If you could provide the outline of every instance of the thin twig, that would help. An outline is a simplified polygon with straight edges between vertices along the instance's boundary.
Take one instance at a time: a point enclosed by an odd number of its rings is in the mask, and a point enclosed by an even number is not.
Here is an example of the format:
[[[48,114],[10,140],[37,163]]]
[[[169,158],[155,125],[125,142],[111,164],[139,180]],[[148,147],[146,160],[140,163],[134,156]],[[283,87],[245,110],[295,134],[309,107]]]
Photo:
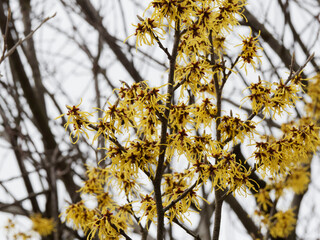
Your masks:
[[[240,59],[240,55],[239,55],[234,62],[233,62],[229,71],[225,76],[222,83],[221,88],[222,90],[224,86],[229,77],[233,71],[232,70],[235,66],[239,60]]]
[[[116,138],[112,138],[111,136],[108,136],[108,139],[119,147],[121,151],[126,152],[128,151],[119,143],[119,142]],[[94,124],[89,124],[88,126],[96,131],[100,130],[99,129],[98,127],[93,125]]]
[[[152,31],[153,36],[156,40],[160,48],[164,51],[168,58],[170,60],[172,57],[167,48],[164,47],[160,40],[158,36],[156,36]]]
[[[193,190],[198,184],[202,182],[201,178],[200,180],[195,182],[192,186],[183,192],[178,198],[174,200],[167,206],[163,209],[164,212],[168,211],[171,208],[178,202],[189,194],[189,192]]]
[[[11,20],[11,9],[9,6],[8,10],[8,14],[6,23],[5,32],[4,36],[3,37],[4,42],[3,45],[3,52],[1,58],[1,60],[4,56],[7,49],[7,39],[9,27],[9,23]]]
[[[316,53],[312,53],[307,59],[305,63],[301,66],[300,67],[291,77],[290,74],[287,80],[286,79],[285,85],[288,84],[289,81],[293,79],[301,73],[302,71],[310,61],[314,58],[315,54]]]
[[[21,45],[22,43],[31,38],[36,31],[45,23],[49,20],[55,17],[56,15],[56,13],[51,16],[46,18],[39,24],[37,28],[29,33],[26,37],[22,39],[20,38],[16,44],[9,50],[8,49],[7,53],[0,58],[0,64],[15,51],[17,47]],[[6,27],[6,34],[7,32],[7,25]],[[8,13],[8,17],[9,19],[9,15]],[[5,37],[6,39],[6,36]]]
[[[201,239],[199,235],[194,233],[191,231],[186,227],[177,220],[179,219],[174,218],[173,221],[175,223],[187,232],[187,233],[193,237],[194,237],[194,239],[198,240],[202,240]]]

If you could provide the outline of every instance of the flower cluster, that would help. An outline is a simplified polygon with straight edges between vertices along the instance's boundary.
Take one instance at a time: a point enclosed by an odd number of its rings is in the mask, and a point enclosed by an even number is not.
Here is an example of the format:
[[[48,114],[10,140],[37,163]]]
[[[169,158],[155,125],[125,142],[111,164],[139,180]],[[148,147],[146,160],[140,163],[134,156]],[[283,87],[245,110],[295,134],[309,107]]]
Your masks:
[[[293,107],[295,102],[299,99],[297,95],[298,92],[301,91],[301,86],[299,82],[294,83],[293,81],[289,84],[284,83],[281,78],[279,83],[273,82],[275,83],[271,83],[260,80],[256,83],[252,83],[248,88],[252,94],[243,99],[250,99],[252,107],[253,113],[258,114],[260,111],[264,113],[264,115],[268,115],[275,119],[275,115],[280,115],[284,112],[287,112],[287,108]]]
[[[250,36],[241,36],[242,40],[243,38],[242,44],[242,48],[241,57],[242,63],[243,61],[242,68],[243,66],[245,67],[245,71],[247,71],[246,66],[248,64],[252,65],[255,69],[256,63],[254,60],[256,58],[261,63],[260,56],[257,55],[258,50],[262,50],[262,48],[258,46],[258,36],[255,37],[251,36],[252,33],[250,35]]]
[[[308,83],[309,83],[307,89],[308,95],[310,96],[311,100],[306,106],[306,111],[310,117],[311,116],[312,116],[319,120],[320,114],[320,73],[319,73],[313,77]]]
[[[307,166],[299,166],[293,169],[292,168],[290,173],[291,173],[287,178],[285,184],[287,188],[291,188],[296,194],[302,194],[307,190],[309,182],[310,182],[310,169],[309,171],[310,166],[306,165]]]
[[[218,127],[218,130],[220,130],[222,135],[222,140],[224,141],[228,139],[239,140],[243,142],[245,136],[252,138],[254,134],[255,132],[256,134],[255,127],[256,129],[255,125],[252,121],[248,121],[244,122],[238,117],[225,116],[227,115],[221,117],[221,121]]]
[[[81,201],[74,204],[69,205],[65,211],[65,221],[68,223],[73,223],[74,228],[80,229],[85,233],[89,232],[90,230],[89,225],[96,214],[95,211],[85,206],[85,205],[84,201]]]
[[[65,115],[69,116],[68,117],[67,122],[65,126],[66,131],[68,127],[71,123],[73,126],[73,130],[70,134],[70,139],[72,143],[76,143],[79,139],[80,134],[84,134],[89,138],[88,134],[87,134],[86,130],[90,130],[89,126],[90,122],[88,118],[90,116],[92,116],[92,114],[84,111],[81,111],[79,107],[81,105],[81,101],[78,105],[69,106],[67,105],[68,112],[59,116],[59,117],[55,118],[58,119]]]
[[[257,163],[257,170],[263,174],[269,173],[274,176],[279,174],[283,174],[287,173],[291,169],[297,166],[298,163],[309,163],[309,153],[314,152],[320,144],[319,131],[319,127],[315,127],[312,123],[308,125],[303,125],[298,127],[294,126],[291,126],[288,131],[288,134],[283,136],[283,138],[277,140],[270,137],[265,141],[255,143],[256,149],[253,155]]]
[[[158,40],[157,39],[161,38],[161,36],[164,32],[162,29],[161,33],[159,30],[155,30],[160,27],[158,22],[157,22],[153,19],[148,18],[146,19],[142,19],[141,17],[140,21],[142,22],[135,25],[134,26],[136,27],[136,31],[134,35],[136,36],[138,40],[137,39],[136,45],[137,47],[143,45],[143,44],[152,45],[155,43],[153,42]]]
[[[290,210],[284,212],[282,211],[277,212],[270,220],[269,227],[271,236],[275,238],[277,237],[284,238],[288,237],[288,236],[294,228],[295,224],[296,224],[296,220],[294,212],[290,209]]]
[[[119,216],[114,216],[113,213],[108,210],[104,209],[101,213],[97,214],[93,217],[93,221],[89,223],[89,228],[91,229],[88,235],[88,239],[91,240],[95,237],[97,232],[99,239],[119,239],[120,233],[126,229],[127,227],[126,220]]]
[[[51,218],[45,218],[40,215],[40,214],[36,214],[30,217],[30,218],[32,222],[32,230],[38,233],[42,236],[48,236],[52,234],[55,229],[55,224],[53,219]]]
[[[46,218],[41,215],[40,213],[30,216],[30,219],[32,223],[32,228],[29,230],[20,231],[18,228],[20,227],[15,223],[15,221],[11,219],[8,219],[8,221],[4,227],[5,231],[6,229],[8,239],[18,240],[22,239],[25,240],[34,239],[40,236],[43,237],[47,237],[53,234],[53,232],[57,230],[55,229],[56,225],[53,219],[51,218]]]
[[[170,204],[175,201],[184,194],[186,195],[182,199],[176,203],[172,208],[170,208],[166,215],[170,222],[175,218],[183,222],[185,218],[187,212],[191,212],[190,206],[192,205],[200,211],[200,205],[199,200],[200,196],[196,193],[197,189],[187,190],[191,186],[192,172],[188,171],[184,171],[186,172],[178,173],[177,172],[170,174],[164,174],[164,181],[163,185],[164,191],[164,206],[168,206]]]
[[[167,218],[168,222],[188,220],[188,215],[193,209],[200,210],[204,196],[211,195],[212,191],[246,195],[250,192],[256,192],[255,197],[265,224],[269,226],[270,234],[275,237],[287,237],[295,223],[293,212],[277,212],[271,216],[270,210],[275,202],[270,193],[275,190],[276,199],[282,196],[284,189],[292,189],[297,193],[303,193],[309,182],[308,166],[310,153],[315,152],[320,143],[318,128],[310,117],[303,119],[298,123],[287,124],[282,127],[283,135],[280,139],[269,136],[262,136],[262,141],[256,141],[251,159],[253,163],[252,168],[248,162],[231,150],[236,143],[245,144],[247,139],[251,143],[259,135],[257,125],[252,118],[261,113],[272,118],[287,112],[289,107],[293,107],[303,86],[301,75],[297,74],[287,81],[281,79],[276,83],[259,80],[248,87],[250,95],[244,98],[251,101],[252,115],[246,120],[239,116],[227,115],[223,103],[223,89],[231,74],[236,73],[236,67],[240,62],[247,72],[248,64],[254,68],[260,62],[258,36],[242,36],[242,50],[234,60],[228,61],[224,57],[227,50],[227,38],[237,23],[246,1],[232,0],[152,0],[145,13],[151,13],[148,17],[138,17],[141,22],[134,26],[137,46],[157,44],[167,56],[170,64],[168,83],[161,86],[150,87],[147,81],[131,84],[124,83],[117,91],[119,98],[113,103],[108,102],[106,109],[97,109],[102,115],[97,121],[89,121],[92,114],[80,110],[79,106],[68,106],[66,129],[72,124],[71,140],[78,141],[80,134],[89,136],[87,131],[95,131],[93,142],[98,139],[104,139],[105,143],[100,150],[105,150],[105,156],[96,167],[88,167],[87,177],[79,191],[82,197],[87,196],[97,204],[94,208],[88,208],[84,200],[69,205],[63,215],[66,222],[83,231],[90,240],[97,236],[101,239],[117,239],[127,234],[134,223],[147,229],[151,223],[158,224],[160,217]],[[259,184],[251,178],[254,173],[263,179],[270,177],[274,180],[264,188],[259,188]],[[172,48],[166,48],[161,41],[171,34],[174,40]],[[207,185],[211,186],[211,191],[203,195],[199,189],[206,189]],[[311,97],[314,102],[317,95],[311,93]],[[174,166],[181,163],[181,167],[178,171]]]

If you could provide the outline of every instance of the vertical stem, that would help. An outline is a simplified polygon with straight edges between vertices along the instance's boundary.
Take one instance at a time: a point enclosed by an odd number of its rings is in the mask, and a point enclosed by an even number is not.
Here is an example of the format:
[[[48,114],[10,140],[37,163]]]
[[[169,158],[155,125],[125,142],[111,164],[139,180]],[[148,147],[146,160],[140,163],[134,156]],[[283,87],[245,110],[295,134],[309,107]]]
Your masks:
[[[222,191],[218,189],[216,190],[215,191],[215,210],[214,221],[213,238],[211,239],[216,240],[220,239],[219,238],[220,230],[221,226],[222,208],[223,200],[221,200],[222,192]]]
[[[48,180],[50,187],[51,194],[50,195],[51,199],[46,201],[51,202],[51,217],[53,217],[56,223],[56,231],[54,231],[53,236],[53,240],[59,240],[61,237],[61,225],[59,219],[59,208],[58,204],[57,185],[57,178],[55,168],[56,164],[56,160],[58,159],[57,155],[59,154],[59,150],[57,149],[55,150],[54,150],[50,158],[49,153],[48,156],[49,162],[52,163],[48,166],[49,170],[48,169],[49,173]]]
[[[214,219],[213,240],[218,240],[219,238],[221,224],[222,206],[223,201],[221,195],[222,197],[223,192],[219,189],[215,189],[215,214]],[[216,97],[217,114],[216,123],[216,140],[221,143],[221,133],[219,129],[218,128],[220,124],[221,120],[221,113],[222,91],[222,85],[220,88],[219,78],[218,80],[218,75],[214,75],[214,82]],[[209,40],[211,44],[211,53],[210,64],[215,66],[217,57],[214,52],[212,40],[212,31],[211,31],[209,36]]]
[[[223,192],[219,189],[215,189],[215,214],[214,219],[213,240],[218,240],[220,232],[221,224],[222,210],[222,206],[223,202],[222,197]],[[218,131],[218,126],[220,125],[221,119],[221,95],[222,95],[220,90],[219,87],[218,79],[216,77],[215,82],[216,87],[217,107],[217,111],[218,117],[216,120],[216,138],[219,143],[221,140],[221,133],[219,129]]]
[[[166,147],[167,147],[166,142],[167,138],[168,120],[170,112],[171,104],[173,93],[174,76],[176,61],[178,50],[178,46],[180,38],[179,22],[176,23],[175,38],[174,43],[170,60],[170,66],[168,80],[168,89],[167,87],[168,98],[166,104],[165,114],[164,112],[165,117],[162,122],[161,129],[160,149],[160,153],[158,161],[158,165],[153,183],[154,187],[155,196],[157,212],[157,240],[161,240],[164,239],[164,212],[162,203],[161,182],[164,167]]]

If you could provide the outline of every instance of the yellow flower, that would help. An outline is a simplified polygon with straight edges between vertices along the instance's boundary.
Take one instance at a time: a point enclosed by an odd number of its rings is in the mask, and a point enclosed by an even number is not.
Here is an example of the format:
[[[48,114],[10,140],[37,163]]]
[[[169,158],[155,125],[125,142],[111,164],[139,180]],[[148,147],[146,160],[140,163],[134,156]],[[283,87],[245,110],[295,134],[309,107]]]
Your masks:
[[[251,121],[243,121],[238,117],[234,117],[225,115],[221,117],[221,122],[218,127],[218,131],[219,129],[221,132],[223,142],[224,141],[229,138],[235,141],[237,139],[243,142],[244,138],[247,136],[253,138],[253,133],[257,133],[255,129],[255,124]]]
[[[198,18],[197,20],[197,24],[202,27],[200,28],[207,29],[214,29],[214,23],[213,18],[214,20],[213,14],[214,16],[215,11],[214,7],[207,1],[205,1],[205,3],[198,8],[196,16]]]
[[[225,49],[226,49],[225,43],[226,38],[220,33],[220,34],[214,37],[212,42],[213,46],[213,48],[215,52],[220,58],[222,54],[223,54]]]
[[[201,178],[205,181],[209,176],[212,180],[212,187],[216,187],[218,189],[224,190],[228,189],[230,193],[231,192],[237,192],[244,195],[247,193],[247,189],[254,189],[254,185],[252,184],[252,180],[249,178],[251,169],[248,170],[243,167],[241,161],[236,159],[236,155],[221,149],[217,149],[211,156],[215,159],[216,164],[210,164],[207,166],[200,166],[204,164],[198,164],[193,166],[199,171],[205,175]]]
[[[270,141],[262,142],[256,142],[256,149],[253,155],[256,161],[257,171],[264,176],[268,173],[274,177],[280,174],[284,174],[288,171],[290,166],[293,166],[289,163],[292,162],[291,158],[293,157],[291,152],[290,156],[289,152],[285,150],[288,149],[287,141],[281,140],[277,141],[273,139],[273,140],[267,139]],[[282,149],[282,151],[279,150]]]
[[[99,194],[96,196],[98,203],[98,205],[99,209],[108,208],[113,208],[114,204],[115,204],[110,193],[106,192]]]
[[[300,98],[296,95],[300,90],[297,85],[291,84],[285,84],[283,81],[283,79],[280,79],[280,83],[273,83],[273,87],[274,86],[277,88],[273,91],[274,93],[274,97],[277,98],[277,97],[281,99],[282,101],[294,103]]]
[[[310,96],[311,100],[306,106],[306,110],[308,114],[308,116],[314,117],[318,120],[320,116],[320,73],[318,73],[310,80],[307,89],[307,94]]]
[[[181,91],[185,90],[188,87],[190,87],[193,94],[197,96],[199,89],[199,84],[202,83],[208,83],[208,78],[213,74],[212,67],[207,61],[203,60],[198,60],[194,58],[184,66],[180,66],[176,67],[175,74],[175,84],[182,83],[182,86]]]
[[[86,130],[93,130],[88,127],[91,123],[87,117],[92,116],[92,113],[84,112],[86,111],[81,111],[79,107],[81,105],[82,99],[79,104],[75,106],[76,105],[71,106],[67,105],[68,112],[63,114],[56,118],[57,119],[61,118],[62,116],[67,115],[68,117],[67,122],[64,126],[66,131],[68,127],[71,123],[73,126],[73,131],[71,131],[70,136],[70,140],[74,145],[79,139],[80,133],[84,134],[89,138],[88,134],[87,134]]]
[[[42,236],[46,236],[51,235],[54,230],[55,232],[55,224],[53,219],[51,218],[44,218],[40,215],[42,214],[36,214],[30,217],[32,224],[33,224],[32,229],[38,233]]]
[[[89,231],[90,229],[88,225],[93,219],[96,214],[96,212],[95,211],[90,209],[85,206],[84,201],[80,201],[80,202],[73,204],[69,205],[63,214],[64,216],[65,214],[65,221],[68,223],[73,223],[74,228],[78,228],[77,229],[81,228],[85,233]]]
[[[284,212],[282,211],[277,212],[270,220],[269,226],[270,228],[270,233],[272,237],[277,238],[277,237],[284,238],[288,237],[291,232],[294,228],[295,223],[296,225],[296,220],[295,215],[292,209],[291,209]]]
[[[192,24],[188,25],[188,26],[185,31],[181,37],[181,40],[178,49],[178,59],[180,59],[186,61],[186,59],[191,58],[195,58],[193,57],[198,56],[200,57],[204,55],[209,54],[211,49],[211,45],[209,39],[209,32],[200,27],[197,23],[193,22]]]
[[[154,200],[151,196],[147,194],[141,201],[141,206],[140,210],[144,212],[143,213],[142,217],[146,217],[149,221],[150,220],[155,223],[156,221],[155,219],[157,215],[156,206],[156,204]]]
[[[242,51],[240,55],[243,62],[241,68],[244,67],[247,74],[247,70],[246,68],[247,64],[248,64],[252,65],[255,70],[256,64],[256,63],[254,60],[255,57],[259,63],[261,63],[260,56],[257,55],[258,50],[262,50],[262,47],[259,47],[258,44],[258,39],[259,35],[255,37],[252,36],[252,31],[251,31],[249,36],[240,36],[242,39]]]
[[[127,227],[127,225],[123,219],[113,215],[113,213],[108,210],[104,209],[100,214],[95,216],[92,222],[88,224],[90,229],[91,229],[87,237],[87,239],[91,240],[96,236],[94,235],[98,234],[98,239],[119,239],[120,233],[121,231],[125,231]]]
[[[206,154],[210,152],[210,145],[212,141],[212,136],[209,134],[204,133],[202,136],[191,136],[191,140],[192,142],[190,146],[188,146],[188,150],[189,161],[193,163],[191,164],[194,164],[200,161],[205,155]]]
[[[105,183],[103,179],[98,178],[94,176],[94,177],[89,178],[88,180],[84,181],[84,186],[81,188],[80,188],[79,192],[91,194],[101,194],[103,192],[104,188],[104,183]]]
[[[141,46],[144,44],[147,45],[153,45],[155,41],[159,41],[156,39],[163,39],[162,36],[165,32],[162,28],[162,25],[154,19],[150,18],[142,19],[144,18],[138,17],[141,22],[136,25],[132,25],[137,28],[136,29],[135,35],[137,39],[136,40],[136,47]],[[127,39],[132,36],[132,35],[127,38]],[[158,30],[155,29],[160,29]]]
[[[295,193],[300,194],[304,193],[306,190],[310,181],[310,172],[308,171],[308,167],[302,167],[298,168],[291,170],[291,174],[289,175],[285,183],[287,187],[292,189]]]
[[[132,225],[133,224],[132,215],[134,214],[131,203],[129,204],[130,203],[126,204],[117,208],[117,217],[122,221]]]
[[[191,123],[193,122],[191,118],[191,106],[189,106],[184,103],[179,103],[176,105],[172,105],[169,117],[169,122],[172,128],[177,130],[181,130],[186,127],[187,123]]]
[[[170,23],[175,22],[179,21],[184,24],[186,24],[190,23],[191,19],[191,15],[193,14],[193,7],[195,7],[196,6],[194,2],[190,0],[182,0],[184,1],[176,0],[153,0],[147,9],[151,8],[151,5],[154,9],[152,16],[153,18],[158,19],[158,21],[162,23],[164,19],[166,19],[169,27],[174,28],[175,26]]]
[[[264,112],[268,112],[270,116],[271,102],[271,95],[270,97],[271,91],[271,84],[265,81],[261,81],[261,78],[257,83],[253,83],[247,88],[251,91],[251,95],[247,96],[241,101],[248,99],[250,99],[252,103],[251,102],[252,107],[252,111],[256,114],[264,107]]]
[[[266,212],[268,209],[268,208],[272,206],[272,203],[270,197],[270,191],[266,188],[262,189],[259,189],[258,193],[255,194],[255,195],[257,202],[262,209]]]
[[[212,100],[207,98],[203,100],[202,101],[200,104],[196,104],[196,108],[194,112],[195,121],[196,129],[200,128],[200,127],[203,123],[203,127],[211,127],[211,126],[214,121],[213,121],[217,116],[217,109],[215,105],[210,101]]]

